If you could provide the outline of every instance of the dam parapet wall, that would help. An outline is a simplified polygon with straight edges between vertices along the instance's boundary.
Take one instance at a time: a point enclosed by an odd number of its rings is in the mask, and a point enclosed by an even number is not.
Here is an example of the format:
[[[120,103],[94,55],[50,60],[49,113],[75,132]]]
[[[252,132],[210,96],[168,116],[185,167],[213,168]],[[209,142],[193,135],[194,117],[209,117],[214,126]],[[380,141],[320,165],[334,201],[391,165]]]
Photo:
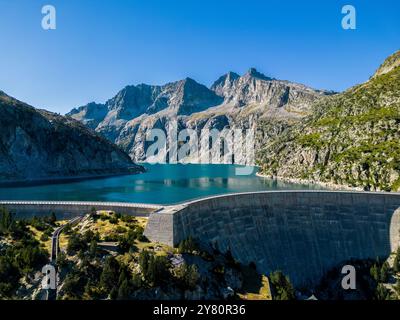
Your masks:
[[[396,250],[400,241],[400,194],[385,193],[312,191],[276,191],[218,196],[190,202],[177,206],[166,207],[150,215],[149,222],[144,234],[151,240],[175,246],[181,241],[191,236],[216,247],[223,252],[229,250],[237,260],[244,264],[255,263],[262,274],[281,269],[297,285],[316,283],[326,271],[342,262],[352,259],[362,259],[382,257],[388,257],[390,253]]]
[[[0,206],[6,207],[10,211],[16,214],[18,218],[30,217],[44,215],[49,215],[54,212],[59,219],[70,219],[74,217],[83,215],[90,212],[94,208],[97,210],[101,210],[114,211],[123,214],[137,216],[149,216],[150,213],[160,209],[162,207],[157,205],[133,203],[101,202],[82,202],[68,201],[64,202],[60,201],[0,201]]]

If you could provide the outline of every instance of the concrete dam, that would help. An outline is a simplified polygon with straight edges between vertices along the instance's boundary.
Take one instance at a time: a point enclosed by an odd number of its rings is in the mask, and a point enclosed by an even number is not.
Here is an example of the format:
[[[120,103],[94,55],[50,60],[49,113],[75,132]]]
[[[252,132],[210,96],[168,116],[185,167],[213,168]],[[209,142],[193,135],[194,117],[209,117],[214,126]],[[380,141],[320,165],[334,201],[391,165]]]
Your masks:
[[[315,284],[327,270],[347,260],[386,257],[400,245],[400,194],[385,193],[312,191],[275,191],[254,193],[226,195],[207,198],[178,205],[165,207],[151,214],[144,234],[151,240],[167,244],[172,246],[191,236],[196,239],[215,245],[223,252],[229,249],[237,260],[245,264],[255,263],[259,271],[267,274],[272,271],[280,270],[287,274],[295,285]]]
[[[66,201],[0,201],[0,207],[5,207],[10,211],[16,214],[17,218],[30,218],[36,215],[48,215],[52,213],[55,213],[58,219],[69,219],[89,213],[94,208],[97,210],[108,210],[118,212],[122,214],[147,217],[150,213],[162,208],[162,206],[158,205],[134,203],[114,202],[88,202]]]
[[[287,274],[295,285],[304,285],[316,283],[326,271],[349,259],[385,258],[398,248],[400,241],[400,194],[390,193],[315,191],[270,191],[266,192],[235,194],[210,197],[171,206],[163,206],[147,204],[104,202],[61,202],[39,201],[0,201],[0,205],[22,217],[55,212],[58,218],[70,218],[90,212],[93,207],[99,210],[110,210],[125,214],[150,217],[144,234],[152,241],[174,246],[190,236],[217,247],[223,252],[229,249],[237,260],[245,264],[254,262],[260,272],[267,274],[272,271],[280,270]]]

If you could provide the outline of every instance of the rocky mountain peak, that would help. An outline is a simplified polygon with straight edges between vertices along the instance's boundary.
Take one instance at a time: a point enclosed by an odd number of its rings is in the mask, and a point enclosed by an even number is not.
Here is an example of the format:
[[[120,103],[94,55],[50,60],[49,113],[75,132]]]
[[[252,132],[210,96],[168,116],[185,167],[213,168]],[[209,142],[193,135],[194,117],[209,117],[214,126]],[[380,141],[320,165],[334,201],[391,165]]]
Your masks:
[[[244,77],[255,78],[268,81],[273,80],[275,79],[268,77],[261,73],[256,70],[256,68],[250,68],[244,76]]]
[[[65,115],[74,118],[81,118],[83,123],[88,127],[92,129],[95,129],[99,123],[106,115],[108,111],[107,106],[103,104],[99,104],[94,102],[87,103],[87,105],[75,108]]]
[[[201,85],[193,79],[189,77],[187,77],[181,81],[186,84]]]
[[[387,73],[400,66],[400,50],[399,50],[387,58],[383,63],[378,69],[374,75],[373,77],[376,77]]]
[[[254,68],[250,68],[242,77],[234,73],[229,73],[219,78],[210,88],[225,100],[223,104],[241,108],[245,106],[253,105],[253,111],[256,104],[263,109],[259,112],[264,113],[268,108],[270,110],[290,105],[290,109],[299,112],[306,112],[310,102],[320,97],[323,93],[312,89],[306,86],[287,81],[282,81],[269,77],[258,71]]]
[[[9,106],[16,103],[18,101],[12,97],[8,95],[4,92],[0,90],[0,103],[7,103]],[[25,104],[21,102],[22,105],[26,105]]]
[[[241,76],[236,73],[231,71],[229,71],[226,75],[227,79],[234,80],[235,80]]]
[[[212,85],[210,88],[214,91],[219,95],[222,95],[221,92],[222,87],[231,86],[235,80],[239,79],[241,77],[237,73],[230,71],[217,79]]]
[[[177,91],[182,90],[182,93],[185,94],[189,94],[193,91],[194,94],[197,91],[202,91],[205,89],[209,90],[205,86],[197,82],[194,79],[187,77],[186,78],[177,82]]]
[[[178,115],[189,115],[196,112],[199,112],[222,103],[223,99],[214,92],[203,85],[190,78],[185,78],[185,79],[172,84],[172,91],[170,87],[170,91],[169,101],[168,105],[170,110],[174,113]]]
[[[131,85],[127,86],[119,92],[118,92],[116,96],[109,100],[106,104],[109,110],[116,110],[117,117],[124,120],[129,120],[145,112],[148,106],[152,104],[153,100],[153,95],[154,91],[159,91],[159,87],[141,84],[136,86]]]
[[[131,155],[132,159],[143,161],[145,154],[145,145],[146,135],[152,128],[167,129],[169,119],[176,118],[182,128],[191,128],[197,130],[204,127],[221,129],[225,127],[246,128],[249,118],[296,119],[308,113],[310,104],[315,100],[320,98],[323,94],[313,89],[286,81],[276,81],[259,72],[255,68],[251,68],[245,75],[241,76],[234,72],[229,72],[222,76],[209,88],[188,77],[177,81],[158,86],[141,85],[135,86],[129,86],[120,91],[117,95],[106,103],[107,114],[98,122],[95,130],[111,141],[116,143]],[[87,124],[88,117],[83,113],[72,116],[77,120]]]

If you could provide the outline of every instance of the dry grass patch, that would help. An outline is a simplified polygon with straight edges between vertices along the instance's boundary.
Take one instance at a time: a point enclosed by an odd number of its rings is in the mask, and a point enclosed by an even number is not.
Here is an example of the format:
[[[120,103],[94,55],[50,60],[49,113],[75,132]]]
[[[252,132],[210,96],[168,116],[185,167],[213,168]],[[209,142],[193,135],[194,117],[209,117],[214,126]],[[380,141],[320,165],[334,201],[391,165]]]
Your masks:
[[[158,243],[147,242],[143,242],[136,240],[135,243],[136,248],[138,249],[139,254],[142,250],[146,250],[154,252],[156,256],[166,256],[170,253],[174,253],[174,249],[166,245],[165,245]]]
[[[51,237],[48,237],[48,240],[46,241],[41,240],[44,233],[44,232],[38,230],[34,227],[29,225],[28,228],[33,235],[34,237],[46,251],[50,254],[51,252]]]

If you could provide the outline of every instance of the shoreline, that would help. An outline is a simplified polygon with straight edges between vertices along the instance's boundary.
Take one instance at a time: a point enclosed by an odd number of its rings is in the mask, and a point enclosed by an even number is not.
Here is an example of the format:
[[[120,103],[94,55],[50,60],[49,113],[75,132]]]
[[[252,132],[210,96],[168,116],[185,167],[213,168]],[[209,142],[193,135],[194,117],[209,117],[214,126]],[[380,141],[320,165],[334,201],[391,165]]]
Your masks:
[[[9,187],[32,186],[47,184],[59,184],[65,182],[67,183],[72,182],[78,182],[84,180],[91,180],[107,178],[122,176],[127,175],[134,175],[144,173],[147,171],[143,166],[139,166],[139,168],[131,168],[133,169],[137,169],[136,171],[132,170],[128,170],[119,172],[112,173],[96,174],[83,175],[73,176],[59,176],[42,178],[34,179],[18,180],[14,180],[0,181],[0,188]]]
[[[289,178],[278,176],[273,177],[261,174],[262,173],[257,172],[255,176],[267,179],[278,180],[289,183],[315,185],[327,188],[330,190],[356,191],[365,191],[363,188],[359,187],[351,187],[344,185],[336,184],[328,182],[317,181],[304,179],[293,178]]]

